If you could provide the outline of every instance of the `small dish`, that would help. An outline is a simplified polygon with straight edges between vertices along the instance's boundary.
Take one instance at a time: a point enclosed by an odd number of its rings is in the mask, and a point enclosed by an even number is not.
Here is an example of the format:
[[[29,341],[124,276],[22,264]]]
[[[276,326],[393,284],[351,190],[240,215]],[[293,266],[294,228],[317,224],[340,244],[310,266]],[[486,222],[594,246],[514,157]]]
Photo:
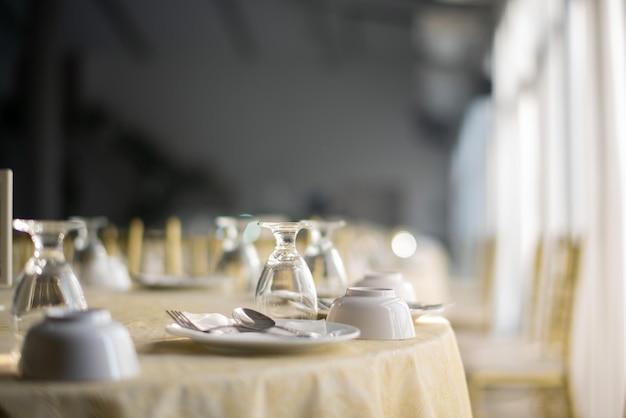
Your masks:
[[[361,332],[360,339],[406,339],[415,337],[415,330],[412,316],[405,301],[397,297],[393,289],[365,287],[349,287],[346,291],[345,295],[334,300],[327,314],[327,321],[348,324],[359,328]]]
[[[44,320],[31,328],[25,338],[21,353],[20,364],[21,377],[27,379],[74,381],[97,380],[121,380],[135,376],[140,372],[136,351],[128,330],[120,323],[112,319],[109,311],[102,309],[91,309],[83,311],[53,308],[48,311]]]

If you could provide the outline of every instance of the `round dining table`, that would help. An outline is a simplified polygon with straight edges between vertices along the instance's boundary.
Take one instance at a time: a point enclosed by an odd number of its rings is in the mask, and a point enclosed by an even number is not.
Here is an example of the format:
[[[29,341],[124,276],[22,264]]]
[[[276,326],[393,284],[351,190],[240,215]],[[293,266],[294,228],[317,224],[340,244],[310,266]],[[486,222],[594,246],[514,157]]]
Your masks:
[[[85,288],[89,308],[104,308],[129,330],[137,351],[141,370],[138,376],[120,381],[39,381],[20,378],[14,358],[9,353],[12,342],[7,324],[12,292],[8,289],[1,292],[0,346],[2,350],[0,382],[0,417],[251,417],[343,417],[375,418],[412,417],[471,417],[471,409],[464,371],[453,329],[444,317],[437,315],[421,316],[415,320],[416,337],[405,340],[373,340],[353,339],[320,346],[307,351],[246,352],[217,350],[210,344],[171,334],[165,328],[173,322],[165,311],[171,309],[196,313],[219,313],[229,316],[233,308],[239,306],[255,307],[253,295],[229,292],[219,288],[199,287],[154,289],[136,286],[131,291],[121,292]]]

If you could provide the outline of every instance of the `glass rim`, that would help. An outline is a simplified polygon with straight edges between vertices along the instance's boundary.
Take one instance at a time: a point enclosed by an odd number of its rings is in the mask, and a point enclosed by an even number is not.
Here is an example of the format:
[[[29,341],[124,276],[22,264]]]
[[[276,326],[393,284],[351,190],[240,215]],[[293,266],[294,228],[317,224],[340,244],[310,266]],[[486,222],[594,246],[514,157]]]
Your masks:
[[[311,225],[310,223],[301,221],[260,221],[256,222],[259,226],[268,228],[272,230],[293,231],[297,231],[304,228],[310,227]]]

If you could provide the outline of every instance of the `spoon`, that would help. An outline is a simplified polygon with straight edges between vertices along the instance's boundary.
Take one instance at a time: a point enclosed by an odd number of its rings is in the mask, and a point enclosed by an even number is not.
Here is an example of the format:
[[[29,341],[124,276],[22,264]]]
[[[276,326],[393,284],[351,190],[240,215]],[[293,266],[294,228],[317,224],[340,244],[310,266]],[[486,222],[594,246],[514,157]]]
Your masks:
[[[266,331],[272,328],[278,328],[289,332],[298,337],[302,337],[317,338],[321,337],[321,334],[313,332],[309,332],[279,325],[271,318],[262,313],[249,308],[244,308],[238,307],[233,310],[232,315],[234,320],[241,326],[260,331]]]

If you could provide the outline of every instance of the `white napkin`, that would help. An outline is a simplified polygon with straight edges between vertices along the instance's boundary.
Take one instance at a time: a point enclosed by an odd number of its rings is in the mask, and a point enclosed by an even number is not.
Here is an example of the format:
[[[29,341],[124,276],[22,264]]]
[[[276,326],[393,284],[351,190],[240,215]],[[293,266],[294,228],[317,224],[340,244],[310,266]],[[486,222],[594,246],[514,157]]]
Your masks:
[[[224,326],[235,325],[236,323],[233,318],[229,318],[224,315],[217,313],[200,313],[182,312],[195,326],[204,331],[211,329],[218,326]]]

